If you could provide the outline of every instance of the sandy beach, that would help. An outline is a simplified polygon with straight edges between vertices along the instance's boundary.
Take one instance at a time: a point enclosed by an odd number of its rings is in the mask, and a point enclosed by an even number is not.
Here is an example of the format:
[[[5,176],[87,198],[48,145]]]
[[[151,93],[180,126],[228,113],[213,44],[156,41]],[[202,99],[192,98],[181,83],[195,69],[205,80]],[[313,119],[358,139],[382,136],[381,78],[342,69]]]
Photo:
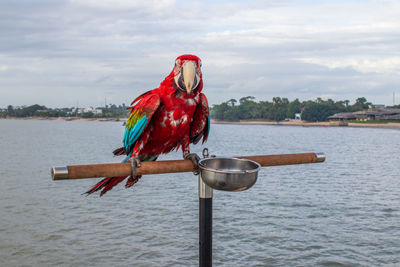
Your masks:
[[[400,127],[400,123],[387,122],[389,123],[353,123],[349,122],[347,126],[341,126],[333,125],[329,122],[306,122],[297,120],[283,121],[278,122],[274,121],[248,121],[244,120],[238,121],[223,121],[211,119],[211,124],[229,124],[252,125],[267,125],[288,126],[292,126],[315,127],[365,127],[367,128],[372,127],[387,128]]]

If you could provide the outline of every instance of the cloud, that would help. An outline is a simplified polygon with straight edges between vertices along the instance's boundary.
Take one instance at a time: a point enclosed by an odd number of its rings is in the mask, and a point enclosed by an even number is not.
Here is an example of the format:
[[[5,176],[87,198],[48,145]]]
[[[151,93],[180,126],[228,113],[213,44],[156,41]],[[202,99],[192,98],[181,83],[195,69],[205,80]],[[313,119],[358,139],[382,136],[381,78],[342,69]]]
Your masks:
[[[78,5],[93,8],[98,8],[108,10],[114,10],[114,9],[118,10],[123,9],[121,10],[132,9],[140,9],[149,11],[160,10],[170,7],[174,5],[176,1],[172,0],[149,0],[145,1],[137,0],[112,0],[114,1],[106,0],[71,0],[70,2],[75,5]]]
[[[369,101],[391,104],[391,93],[397,88],[399,83],[400,59],[398,48],[400,41],[400,4],[395,1],[304,1],[300,2],[284,1],[251,1],[247,2],[227,1],[133,1],[123,0],[113,1],[41,0],[36,2],[24,1],[1,1],[0,6],[0,89],[1,93],[0,106],[40,103],[50,106],[73,106],[78,99],[81,105],[100,105],[99,99],[111,96],[115,103],[128,103],[141,92],[157,87],[164,77],[171,71],[175,57],[184,53],[194,53],[202,58],[206,92],[211,104],[251,94],[263,101],[278,96],[305,100],[323,96],[337,99],[353,99],[365,95]]]
[[[300,58],[299,61],[307,63],[325,66],[331,69],[342,68],[347,68],[349,67],[363,73],[390,73],[395,75],[400,73],[400,57],[393,57],[374,59],[370,59],[366,58],[362,59],[350,58],[341,59],[333,58],[328,59],[320,58]]]

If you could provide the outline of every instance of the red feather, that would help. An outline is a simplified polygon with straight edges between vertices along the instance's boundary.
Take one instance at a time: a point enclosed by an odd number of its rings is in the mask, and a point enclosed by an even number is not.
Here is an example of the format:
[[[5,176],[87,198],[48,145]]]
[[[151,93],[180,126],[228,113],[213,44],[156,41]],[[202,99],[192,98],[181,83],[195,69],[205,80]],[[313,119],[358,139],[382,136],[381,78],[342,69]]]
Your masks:
[[[202,74],[200,69],[201,65],[200,59],[196,56],[192,55],[182,55],[176,59],[183,61],[190,60],[195,62],[200,80],[199,84],[189,95],[185,92],[179,90],[175,84],[174,77],[181,70],[174,68],[171,72],[161,83],[160,87],[144,93],[135,99],[132,103],[131,114],[138,114],[139,118],[146,116],[146,124],[136,141],[128,148],[121,148],[114,151],[116,155],[129,154],[133,157],[138,157],[142,160],[155,160],[158,155],[167,153],[175,149],[181,147],[184,154],[190,153],[189,144],[194,142],[197,143],[202,137],[204,142],[207,138],[208,132],[207,119],[209,115],[207,99],[201,92],[203,88]],[[116,185],[128,177],[110,177],[104,179],[86,193],[90,194],[102,189],[101,195],[112,189]],[[126,187],[130,187],[138,181],[140,177],[129,177],[126,183]],[[139,120],[132,118],[132,121],[127,121],[127,127],[132,127]]]
[[[208,134],[208,128],[207,121],[209,114],[209,110],[208,103],[207,99],[205,95],[201,93],[200,96],[200,102],[197,106],[196,110],[194,114],[192,124],[191,122],[190,135],[190,140],[195,144],[197,144],[199,140],[203,137],[203,143],[207,140]]]

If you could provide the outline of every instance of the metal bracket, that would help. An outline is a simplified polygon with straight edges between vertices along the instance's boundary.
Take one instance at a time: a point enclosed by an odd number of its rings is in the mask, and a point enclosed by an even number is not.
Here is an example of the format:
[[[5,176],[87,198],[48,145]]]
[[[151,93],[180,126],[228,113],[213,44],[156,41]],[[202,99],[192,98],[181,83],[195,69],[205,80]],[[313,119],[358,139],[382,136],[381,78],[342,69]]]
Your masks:
[[[137,175],[136,168],[138,168],[142,165],[140,165],[140,161],[139,158],[135,157],[133,157],[129,159],[131,162],[132,174],[131,174],[134,179]]]
[[[207,158],[209,157],[214,158],[217,156],[215,155],[209,155],[209,150],[208,148],[204,148],[202,152],[203,158]]]
[[[204,182],[201,177],[201,175],[200,173],[198,180],[199,178],[199,198],[212,198],[213,196],[213,189],[204,183]]]
[[[212,198],[213,196],[213,189],[204,183],[203,179],[202,181],[201,173],[200,172],[199,179],[199,198]],[[216,156],[214,155],[209,156],[209,152],[208,148],[204,148],[202,152],[203,158],[214,157]]]
[[[204,148],[202,152],[203,158],[208,158],[209,156],[209,152],[208,148]]]

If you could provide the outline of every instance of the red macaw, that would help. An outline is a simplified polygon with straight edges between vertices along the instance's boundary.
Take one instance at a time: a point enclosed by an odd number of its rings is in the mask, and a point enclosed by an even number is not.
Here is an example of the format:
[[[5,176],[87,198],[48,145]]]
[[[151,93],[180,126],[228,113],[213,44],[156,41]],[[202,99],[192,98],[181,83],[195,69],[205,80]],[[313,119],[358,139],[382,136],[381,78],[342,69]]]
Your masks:
[[[204,143],[207,139],[210,125],[208,104],[206,96],[202,93],[203,84],[201,68],[201,60],[195,55],[182,55],[177,58],[173,70],[156,89],[144,93],[134,100],[129,108],[131,112],[126,124],[125,133],[123,139],[123,147],[116,149],[113,153],[117,155],[128,155],[124,161],[133,160],[139,164],[143,161],[155,161],[160,154],[164,154],[181,147],[184,159],[191,159],[194,163],[199,159],[197,155],[190,153],[189,144],[192,143],[196,144],[202,138]],[[128,177],[106,177],[85,193],[90,194],[102,189],[100,196]],[[141,177],[132,175],[128,179],[125,185],[126,189],[136,183]]]

